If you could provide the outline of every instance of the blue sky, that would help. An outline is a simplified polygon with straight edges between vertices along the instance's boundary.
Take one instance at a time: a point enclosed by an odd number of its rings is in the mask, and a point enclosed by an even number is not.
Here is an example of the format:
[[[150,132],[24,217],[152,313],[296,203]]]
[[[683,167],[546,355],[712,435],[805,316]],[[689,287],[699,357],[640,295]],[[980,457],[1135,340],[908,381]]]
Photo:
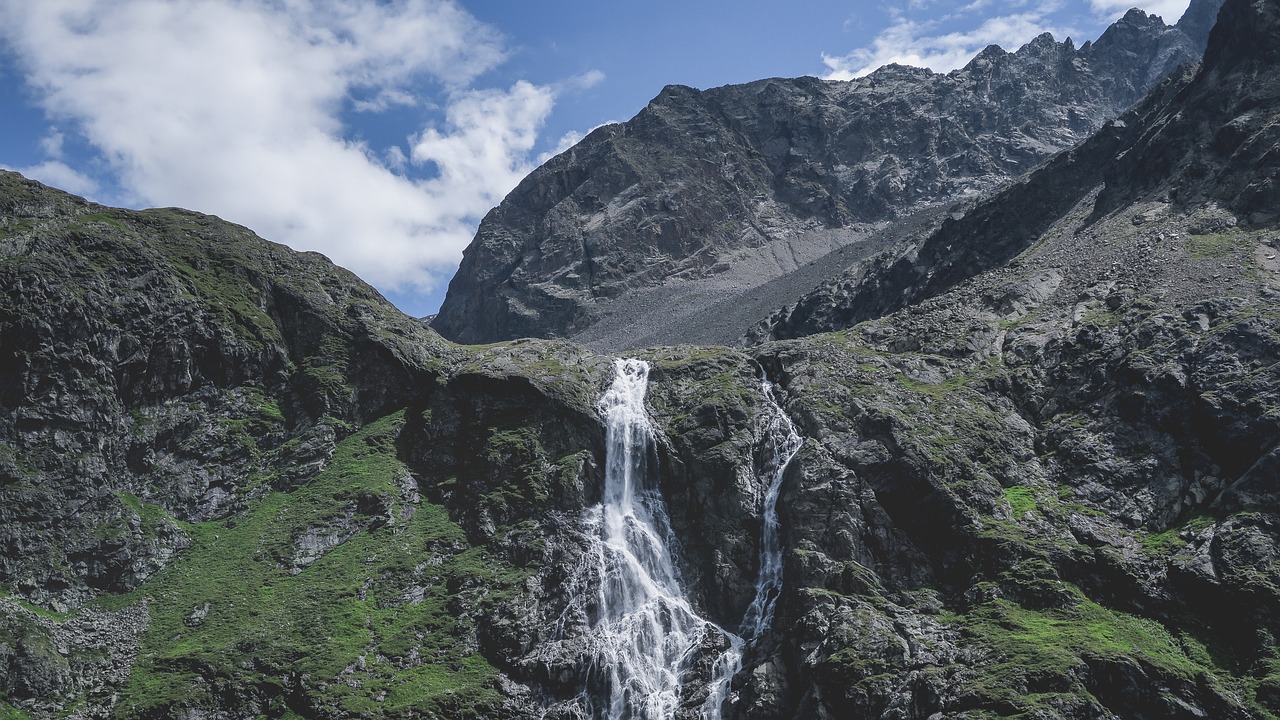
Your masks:
[[[905,62],[943,71],[956,67],[991,42],[1013,50],[1042,31],[1081,41],[1093,38],[1133,4],[1174,23],[1188,1],[1062,0],[886,0],[868,3],[825,0],[608,3],[581,0],[82,0],[0,0],[0,165],[99,202],[130,207],[179,206],[219,215],[296,249],[320,251],[370,281],[405,311],[418,316],[434,312],[480,218],[534,166],[597,125],[634,116],[666,83],[704,88],[773,76],[811,75],[846,80],[887,62]]]

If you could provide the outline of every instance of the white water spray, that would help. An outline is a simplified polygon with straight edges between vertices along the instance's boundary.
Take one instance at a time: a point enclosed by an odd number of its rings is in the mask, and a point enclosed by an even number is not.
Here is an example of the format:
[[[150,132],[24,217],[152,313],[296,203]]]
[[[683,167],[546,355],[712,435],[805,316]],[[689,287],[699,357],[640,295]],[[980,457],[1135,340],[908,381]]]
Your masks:
[[[599,688],[604,704],[598,707],[587,694],[591,718],[614,720],[669,720],[678,709],[683,671],[705,633],[721,631],[695,613],[686,598],[670,550],[672,536],[665,506],[646,468],[654,437],[644,405],[649,364],[635,359],[615,360],[615,379],[597,405],[606,423],[606,463],[603,502],[587,511],[586,528],[596,541],[590,551],[597,559],[600,582],[595,608],[589,623],[593,654],[587,686]]]
[[[720,720],[724,703],[728,698],[731,680],[741,668],[741,662],[747,644],[759,639],[771,626],[782,583],[783,558],[777,504],[786,468],[804,443],[791,420],[778,404],[773,393],[773,385],[761,371],[761,387],[770,415],[764,434],[769,447],[769,460],[760,475],[769,477],[762,513],[763,521],[758,574],[755,595],[745,614],[740,630],[741,636],[730,636],[731,645],[716,662],[709,695],[702,708],[703,720]]]

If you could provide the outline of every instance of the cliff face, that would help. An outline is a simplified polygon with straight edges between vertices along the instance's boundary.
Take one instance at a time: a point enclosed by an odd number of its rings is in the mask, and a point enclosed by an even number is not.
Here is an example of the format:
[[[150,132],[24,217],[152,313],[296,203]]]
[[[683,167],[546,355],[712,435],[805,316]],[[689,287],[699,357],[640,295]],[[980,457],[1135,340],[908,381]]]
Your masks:
[[[843,328],[939,293],[968,277],[1009,263],[1081,203],[1092,204],[1090,222],[1130,205],[1155,200],[1172,203],[1184,213],[1211,203],[1227,211],[1219,220],[1195,221],[1199,231],[1220,230],[1237,222],[1267,223],[1275,220],[1276,138],[1272,125],[1279,94],[1275,77],[1276,38],[1267,15],[1260,10],[1246,23],[1231,9],[1216,28],[1202,67],[1196,72],[1188,70],[1160,85],[1148,98],[1076,148],[1053,159],[1043,167],[959,216],[946,219],[934,233],[863,261],[774,314],[751,332],[752,338],[784,338]]]
[[[575,337],[599,347],[633,347],[655,342],[731,340],[784,301],[760,297],[756,288],[844,247],[856,257],[883,241],[884,231],[927,208],[937,208],[991,189],[1083,139],[1142,96],[1167,72],[1199,57],[1204,38],[1134,10],[1096,41],[1078,48],[1044,34],[1013,54],[990,46],[965,67],[945,75],[894,65],[852,82],[775,79],[705,91],[669,86],[630,122],[601,128],[533,173],[484,219],[433,325],[443,336],[463,342],[488,342],[524,336]],[[716,302],[723,310],[749,305],[727,338],[706,327],[693,335],[679,330]],[[793,281],[811,286],[822,278],[805,276]],[[830,255],[822,266],[852,260]]]
[[[1201,69],[1166,82],[1152,98],[1087,142],[878,268],[902,299],[838,330],[740,348],[677,346],[636,351],[651,367],[646,405],[656,440],[646,456],[689,608],[721,628],[736,629],[753,601],[760,563],[775,408],[760,387],[763,372],[804,442],[783,475],[778,505],[783,573],[772,628],[748,641],[721,711],[728,718],[858,717],[1267,718],[1280,714],[1280,661],[1275,634],[1280,597],[1280,313],[1280,236],[1269,208],[1279,8],[1273,0],[1228,0]],[[177,210],[107,209],[4,173],[0,188],[0,717],[588,717],[606,673],[589,627],[605,583],[591,555],[592,510],[602,499],[608,451],[597,400],[611,381],[612,360],[565,341],[521,340],[480,347],[454,346],[396,311],[359,280],[315,255],[293,253],[215,218]],[[723,641],[709,632],[681,668],[676,718],[700,717]],[[1044,225],[1026,226],[1001,207],[1011,196],[1044,209]]]

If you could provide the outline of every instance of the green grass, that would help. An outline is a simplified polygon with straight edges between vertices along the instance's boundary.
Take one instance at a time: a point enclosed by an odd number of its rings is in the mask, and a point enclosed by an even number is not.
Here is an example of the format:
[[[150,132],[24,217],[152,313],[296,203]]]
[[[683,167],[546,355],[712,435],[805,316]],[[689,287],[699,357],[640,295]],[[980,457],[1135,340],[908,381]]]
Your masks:
[[[1227,233],[1214,233],[1202,235],[1188,235],[1186,239],[1186,245],[1189,255],[1196,259],[1210,259],[1224,257],[1247,245],[1247,239],[1241,232],[1229,232]]]
[[[1013,486],[1004,489],[1004,497],[1010,506],[1012,516],[1016,519],[1021,519],[1029,512],[1037,509],[1037,501],[1032,489],[1024,486]]]
[[[904,387],[918,393],[924,393],[935,396],[944,396],[952,393],[964,387],[968,380],[962,376],[951,377],[937,383],[931,383],[914,380],[900,374],[898,378]]]
[[[1162,555],[1171,554],[1179,550],[1187,544],[1188,540],[1181,538],[1183,531],[1194,534],[1214,524],[1216,520],[1212,515],[1200,513],[1195,514],[1163,531],[1142,535],[1140,539],[1145,551],[1155,555]]]
[[[4,239],[28,231],[34,227],[34,223],[30,220],[23,218],[8,218],[8,222],[2,227],[0,227],[0,239]]]
[[[107,213],[99,212],[81,215],[76,218],[80,223],[102,223],[110,226],[117,230],[123,231],[127,230],[126,225],[120,220]]]
[[[174,269],[187,280],[193,295],[201,300],[220,325],[232,328],[244,341],[254,344],[282,341],[279,329],[273,320],[262,310],[257,290],[244,279],[236,276],[218,266],[202,267],[198,269],[185,261],[180,255],[171,258]]]
[[[30,720],[30,715],[23,711],[11,705],[3,699],[3,695],[0,693],[0,720]]]
[[[1188,657],[1181,643],[1157,622],[1106,608],[1079,595],[1075,606],[1063,609],[1032,610],[1005,599],[994,600],[972,609],[958,624],[971,641],[993,653],[992,660],[978,665],[974,689],[990,701],[1014,706],[1024,711],[1031,711],[1037,702],[1025,689],[1081,695],[1088,693],[1075,670],[1085,657],[1134,660],[1169,675],[1190,679],[1210,669]]]
[[[303,360],[303,373],[314,381],[320,390],[331,397],[341,397],[350,396],[351,390],[347,384],[349,339],[332,333],[327,333],[322,337],[316,351]]]
[[[527,576],[478,548],[468,548],[464,533],[441,506],[425,503],[411,507],[404,503],[396,480],[407,472],[396,458],[395,440],[404,416],[397,414],[370,425],[340,444],[328,468],[312,483],[289,493],[273,493],[254,502],[246,514],[231,520],[185,525],[192,537],[191,549],[141,588],[115,603],[150,599],[151,624],[144,637],[141,655],[119,704],[121,715],[133,716],[213,703],[199,677],[214,678],[243,694],[253,687],[270,696],[280,690],[280,677],[295,673],[307,676],[308,701],[332,714],[371,716],[479,717],[500,700],[492,686],[497,672],[474,649],[471,615],[459,607],[479,608],[501,600]],[[295,564],[294,547],[309,529],[349,536],[312,563]],[[208,602],[209,610],[203,621],[193,627],[186,618]]]
[[[260,419],[266,422],[279,425],[283,425],[285,421],[284,416],[277,402],[272,399],[264,399],[257,409],[258,415]]]
[[[24,599],[13,594],[10,588],[6,587],[0,587],[0,599],[12,602],[27,611],[44,618],[52,621],[59,622],[65,621],[70,614],[53,611],[34,604]]]
[[[144,534],[149,536],[153,535],[168,515],[160,505],[146,503],[139,498],[129,493],[117,490],[116,494],[120,501],[136,513],[139,517],[142,530]]]

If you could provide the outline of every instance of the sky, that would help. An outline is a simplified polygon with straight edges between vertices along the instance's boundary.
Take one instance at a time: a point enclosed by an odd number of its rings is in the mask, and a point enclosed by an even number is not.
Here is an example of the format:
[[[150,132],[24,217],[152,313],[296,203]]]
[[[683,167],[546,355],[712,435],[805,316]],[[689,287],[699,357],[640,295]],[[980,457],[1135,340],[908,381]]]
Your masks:
[[[1188,0],[883,0],[879,2],[700,0],[606,3],[592,0],[0,0],[0,166],[104,204],[135,208],[177,206],[221,216],[295,249],[318,251],[360,275],[406,312],[417,317],[435,312],[479,221],[532,169],[600,125],[632,118],[668,83],[706,88],[770,77],[814,76],[846,81],[893,61],[943,72],[960,66],[989,43],[1013,50],[1044,31],[1079,43],[1095,38],[1132,5],[1176,23]]]

